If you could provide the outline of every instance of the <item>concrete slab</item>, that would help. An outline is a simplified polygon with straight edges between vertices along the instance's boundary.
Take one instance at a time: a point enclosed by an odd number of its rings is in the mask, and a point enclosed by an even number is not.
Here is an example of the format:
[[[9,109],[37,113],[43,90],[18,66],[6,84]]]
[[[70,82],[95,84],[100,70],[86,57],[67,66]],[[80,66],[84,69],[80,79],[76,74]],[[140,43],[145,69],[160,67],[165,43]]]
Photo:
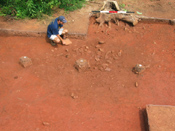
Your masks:
[[[147,105],[146,108],[147,116],[148,114],[148,119],[149,131],[175,131],[175,106],[158,105]]]

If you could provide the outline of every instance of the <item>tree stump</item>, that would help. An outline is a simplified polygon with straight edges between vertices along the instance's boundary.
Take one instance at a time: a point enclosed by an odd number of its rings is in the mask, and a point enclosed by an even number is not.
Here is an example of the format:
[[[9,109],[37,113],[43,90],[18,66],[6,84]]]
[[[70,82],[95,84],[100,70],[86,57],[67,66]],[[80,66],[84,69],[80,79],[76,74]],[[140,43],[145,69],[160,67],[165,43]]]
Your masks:
[[[111,25],[111,22],[113,22],[117,24],[118,24],[119,19],[120,20],[133,24],[131,25],[136,25],[138,23],[139,19],[139,17],[138,19],[135,15],[127,13],[112,13],[114,14],[108,13],[110,14],[104,13],[99,13],[92,15],[96,17],[96,22],[100,24],[98,25],[101,26],[105,23],[108,23],[110,29]],[[116,1],[105,1],[103,7],[102,6],[101,10],[108,11],[119,11],[120,9]]]

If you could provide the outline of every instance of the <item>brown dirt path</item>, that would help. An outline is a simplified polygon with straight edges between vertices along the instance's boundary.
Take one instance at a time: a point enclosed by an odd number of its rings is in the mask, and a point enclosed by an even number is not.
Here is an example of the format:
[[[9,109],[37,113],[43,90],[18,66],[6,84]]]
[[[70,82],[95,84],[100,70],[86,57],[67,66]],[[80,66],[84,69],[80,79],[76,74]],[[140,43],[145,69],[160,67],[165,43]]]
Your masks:
[[[142,15],[150,17],[166,18],[169,19],[175,19],[174,13],[172,12],[175,12],[175,1],[173,0],[119,0],[120,3],[124,3],[126,5],[125,8],[130,10],[137,11],[141,12],[142,14]]]
[[[4,37],[0,36],[1,41],[0,48],[0,126],[0,130],[7,131],[35,131],[68,131],[72,130],[83,131],[136,131],[145,131],[147,127],[145,123],[144,114],[146,104],[172,105],[175,103],[175,90],[174,86],[175,82],[175,65],[174,61],[175,57],[175,26],[160,24],[145,24],[141,23],[134,27],[131,27],[121,22],[119,26],[113,24],[110,30],[106,27],[100,28],[96,25],[92,24],[94,20],[91,20],[87,39],[83,40],[75,39],[71,39],[73,44],[69,46],[58,45],[58,47],[53,47],[42,38],[32,37]],[[73,66],[75,61],[80,58],[88,59],[92,68],[86,72],[78,73]],[[18,62],[20,57],[25,55],[33,59],[33,65],[27,68],[21,67]],[[133,74],[132,69],[137,63],[150,66],[146,71],[139,75]],[[105,44],[101,45],[98,44],[99,39],[105,41]],[[135,82],[138,82],[139,87],[135,87]],[[120,57],[118,52],[122,52]]]

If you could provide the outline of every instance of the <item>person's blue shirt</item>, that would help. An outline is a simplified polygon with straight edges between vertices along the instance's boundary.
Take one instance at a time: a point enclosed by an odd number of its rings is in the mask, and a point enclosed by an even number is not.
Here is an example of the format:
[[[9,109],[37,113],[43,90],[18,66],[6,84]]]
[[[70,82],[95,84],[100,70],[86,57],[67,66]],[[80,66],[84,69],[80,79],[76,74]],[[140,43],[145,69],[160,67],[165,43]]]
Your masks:
[[[64,26],[62,24],[58,24],[57,22],[58,18],[57,18],[51,22],[48,26],[47,31],[47,35],[49,39],[51,36],[52,35],[58,35],[59,33],[59,29]]]

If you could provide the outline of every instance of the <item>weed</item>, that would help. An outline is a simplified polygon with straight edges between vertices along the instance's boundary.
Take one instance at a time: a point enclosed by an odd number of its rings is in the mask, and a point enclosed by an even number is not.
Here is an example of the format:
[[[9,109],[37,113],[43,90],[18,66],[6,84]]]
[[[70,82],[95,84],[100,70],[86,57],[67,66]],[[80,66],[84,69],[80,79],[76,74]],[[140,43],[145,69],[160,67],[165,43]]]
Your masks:
[[[168,2],[169,5],[171,5],[171,2]]]
[[[34,18],[41,18],[43,13],[44,14],[50,15],[53,13],[53,9],[56,7],[57,8],[62,8],[66,11],[72,11],[81,8],[85,2],[85,0],[1,0],[0,7],[0,16],[10,15],[13,16],[17,16],[17,18],[27,18],[25,17]]]
[[[127,5],[123,4],[120,4],[119,7],[121,8],[123,8]]]

